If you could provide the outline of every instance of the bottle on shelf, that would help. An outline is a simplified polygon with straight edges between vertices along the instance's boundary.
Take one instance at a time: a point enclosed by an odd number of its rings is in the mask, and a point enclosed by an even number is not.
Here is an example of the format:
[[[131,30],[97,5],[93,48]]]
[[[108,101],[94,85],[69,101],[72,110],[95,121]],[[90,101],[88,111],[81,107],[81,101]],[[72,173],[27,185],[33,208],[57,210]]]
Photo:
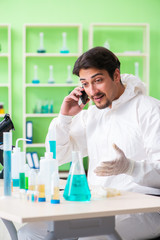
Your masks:
[[[64,32],[62,34],[62,50],[61,48],[60,53],[64,53],[62,54],[66,53],[69,53],[69,48],[68,50],[66,40],[67,34],[68,33]]]
[[[51,84],[55,83],[55,81],[53,77],[53,66],[51,64],[49,67],[49,76],[48,83]]]
[[[37,53],[46,53],[46,50],[44,48],[44,33],[42,32],[40,32],[40,46],[38,50],[37,49]]]
[[[34,79],[32,81],[33,84],[37,84],[41,82],[40,81],[38,78],[38,66],[36,65],[34,65]]]
[[[4,103],[2,102],[0,102],[0,114],[4,114],[5,112],[4,107]]]
[[[73,82],[71,75],[71,66],[69,65],[67,66],[68,72],[68,76],[66,82],[68,84],[74,83]]]
[[[139,78],[139,62],[135,62],[135,76]]]
[[[109,51],[110,49],[110,45],[108,40],[106,40],[104,44],[104,47],[108,49]]]

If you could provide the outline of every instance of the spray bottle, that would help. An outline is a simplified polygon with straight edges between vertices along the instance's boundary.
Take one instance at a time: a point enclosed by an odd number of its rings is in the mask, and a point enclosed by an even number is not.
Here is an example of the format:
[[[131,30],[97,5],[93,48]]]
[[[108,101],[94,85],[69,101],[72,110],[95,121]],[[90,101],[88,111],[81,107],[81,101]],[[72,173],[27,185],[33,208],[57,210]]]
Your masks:
[[[19,175],[21,170],[22,164],[24,168],[25,162],[25,154],[24,152],[20,152],[20,147],[18,147],[18,143],[20,140],[25,141],[29,141],[31,140],[20,138],[16,140],[16,147],[13,148],[12,159],[12,175],[13,187],[19,187],[20,185],[20,177]],[[25,178],[24,180],[24,186],[25,184]]]

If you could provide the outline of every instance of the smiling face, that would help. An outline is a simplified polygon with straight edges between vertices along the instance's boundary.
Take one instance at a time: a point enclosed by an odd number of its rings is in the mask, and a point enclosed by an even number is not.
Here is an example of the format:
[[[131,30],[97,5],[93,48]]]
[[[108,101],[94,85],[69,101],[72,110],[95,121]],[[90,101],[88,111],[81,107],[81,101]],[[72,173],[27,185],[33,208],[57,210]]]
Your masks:
[[[112,101],[119,98],[120,96],[124,91],[124,86],[121,84],[120,79],[120,73],[118,69],[115,70],[113,77],[113,79],[111,78],[106,70],[93,68],[89,68],[87,69],[81,69],[79,72],[80,80],[85,91],[90,98],[95,104],[99,109],[103,109],[107,107],[111,108],[112,104]]]

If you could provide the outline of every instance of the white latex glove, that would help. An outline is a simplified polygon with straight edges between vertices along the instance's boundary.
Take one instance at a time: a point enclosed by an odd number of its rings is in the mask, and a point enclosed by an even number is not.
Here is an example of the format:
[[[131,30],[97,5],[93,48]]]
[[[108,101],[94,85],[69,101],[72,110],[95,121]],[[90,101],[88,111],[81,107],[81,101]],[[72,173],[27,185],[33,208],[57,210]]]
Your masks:
[[[130,175],[131,175],[132,172],[134,167],[134,161],[131,160],[126,158],[126,157],[122,150],[115,144],[112,145],[117,153],[117,158],[111,161],[109,161],[101,162],[100,166],[96,167],[97,168],[93,171],[95,172],[97,176],[107,176],[116,175],[124,173]]]

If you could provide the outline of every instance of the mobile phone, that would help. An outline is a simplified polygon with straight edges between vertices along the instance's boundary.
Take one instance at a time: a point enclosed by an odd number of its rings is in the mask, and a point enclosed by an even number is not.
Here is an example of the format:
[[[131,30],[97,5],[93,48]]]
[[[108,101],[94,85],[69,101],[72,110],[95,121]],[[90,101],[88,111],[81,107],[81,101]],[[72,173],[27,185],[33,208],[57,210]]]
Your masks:
[[[84,90],[80,92],[83,94],[80,96],[80,98],[83,104],[87,104],[86,103],[88,99],[88,96]]]

